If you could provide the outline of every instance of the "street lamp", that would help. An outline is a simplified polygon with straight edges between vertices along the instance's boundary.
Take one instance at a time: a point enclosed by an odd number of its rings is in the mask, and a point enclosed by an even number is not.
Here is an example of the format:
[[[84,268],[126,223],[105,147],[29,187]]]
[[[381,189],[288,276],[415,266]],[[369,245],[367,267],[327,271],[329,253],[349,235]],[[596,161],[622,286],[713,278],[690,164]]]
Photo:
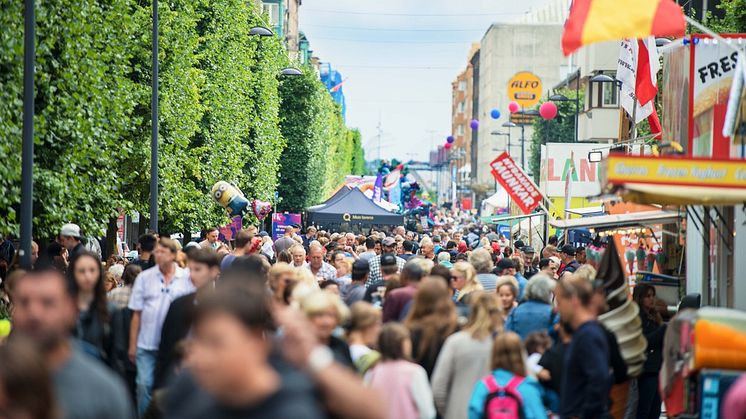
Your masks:
[[[300,76],[303,74],[301,70],[292,67],[288,67],[281,70],[280,74],[284,76]]]
[[[274,34],[271,30],[265,27],[261,26],[255,26],[257,27],[252,27],[250,30],[249,35],[253,35],[251,36],[257,35],[261,37],[266,37],[273,36]]]
[[[590,78],[591,83],[592,82],[605,83],[614,83],[618,81],[614,78],[608,75],[601,73]]]
[[[158,230],[158,178],[159,174],[158,167],[158,141],[159,97],[158,92],[159,88],[158,37],[158,27],[159,23],[158,6],[158,0],[152,0],[152,75],[151,98],[151,167],[150,190],[150,229],[156,233]]]
[[[23,106],[22,147],[22,169],[20,221],[20,235],[21,247],[19,252],[21,268],[28,269],[32,268],[31,255],[33,208],[33,171],[34,149],[34,99],[35,47],[35,28],[36,20],[34,0],[25,0],[24,19],[24,35],[23,58],[24,62],[23,77]]]

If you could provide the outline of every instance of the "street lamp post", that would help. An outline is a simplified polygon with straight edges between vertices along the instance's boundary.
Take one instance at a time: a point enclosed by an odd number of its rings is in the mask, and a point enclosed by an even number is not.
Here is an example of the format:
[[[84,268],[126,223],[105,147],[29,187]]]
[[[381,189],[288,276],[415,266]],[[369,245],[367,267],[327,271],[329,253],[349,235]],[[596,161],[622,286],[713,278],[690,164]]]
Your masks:
[[[151,168],[150,191],[150,229],[156,233],[158,230],[158,178],[159,174],[158,167],[158,123],[159,113],[158,94],[159,84],[158,75],[159,71],[158,64],[158,26],[159,22],[158,9],[158,0],[152,0],[152,76],[151,99]]]
[[[24,72],[23,79],[24,83],[23,102],[22,153],[22,171],[20,229],[21,248],[19,252],[21,267],[25,269],[31,269],[31,244],[32,240],[33,196],[34,122],[34,84],[35,62],[35,0],[24,0]]]

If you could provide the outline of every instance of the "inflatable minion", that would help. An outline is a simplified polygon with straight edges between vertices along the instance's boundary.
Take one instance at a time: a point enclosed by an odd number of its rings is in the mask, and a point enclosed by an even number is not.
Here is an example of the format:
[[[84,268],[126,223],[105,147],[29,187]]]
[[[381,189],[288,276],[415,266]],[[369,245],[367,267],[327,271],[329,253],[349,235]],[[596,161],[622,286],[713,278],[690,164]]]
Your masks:
[[[216,202],[225,208],[230,217],[239,216],[243,216],[243,215],[249,206],[249,201],[245,198],[243,194],[236,186],[224,181],[218,181],[212,188],[211,193]]]

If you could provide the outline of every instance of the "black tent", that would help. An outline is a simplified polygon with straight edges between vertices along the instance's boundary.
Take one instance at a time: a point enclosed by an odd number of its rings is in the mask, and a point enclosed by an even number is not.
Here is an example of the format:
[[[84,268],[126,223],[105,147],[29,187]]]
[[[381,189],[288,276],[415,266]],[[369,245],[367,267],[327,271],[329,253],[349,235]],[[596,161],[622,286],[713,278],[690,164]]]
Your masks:
[[[348,194],[349,194],[352,188],[345,186],[343,186],[335,192],[331,197],[324,202],[320,204],[307,208],[306,211],[310,213],[311,212],[317,211],[330,205],[338,201],[343,198]]]
[[[386,210],[377,205],[358,188],[353,188],[343,192],[347,188],[343,188],[323,204],[307,209],[307,220],[309,224],[322,225],[347,223],[353,225],[403,225],[404,216]]]

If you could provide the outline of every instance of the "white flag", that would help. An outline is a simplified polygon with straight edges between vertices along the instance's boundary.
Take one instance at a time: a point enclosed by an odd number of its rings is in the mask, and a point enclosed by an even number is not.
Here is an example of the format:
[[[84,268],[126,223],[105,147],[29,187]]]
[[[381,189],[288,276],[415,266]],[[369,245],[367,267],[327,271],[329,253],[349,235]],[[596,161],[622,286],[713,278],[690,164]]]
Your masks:
[[[640,57],[640,48],[637,40],[633,39],[626,39],[621,42],[616,78],[622,83],[620,94],[620,104],[631,117],[634,114],[636,124],[648,117],[654,110],[652,101],[648,101],[643,104],[637,100],[636,91],[638,84],[638,77],[645,83],[649,85],[655,86],[657,82],[656,76],[660,66],[654,37],[648,37],[642,41],[647,53]],[[650,70],[648,74],[637,74],[639,66]],[[649,65],[640,66],[638,60],[647,60]],[[637,105],[635,110],[635,101]]]

